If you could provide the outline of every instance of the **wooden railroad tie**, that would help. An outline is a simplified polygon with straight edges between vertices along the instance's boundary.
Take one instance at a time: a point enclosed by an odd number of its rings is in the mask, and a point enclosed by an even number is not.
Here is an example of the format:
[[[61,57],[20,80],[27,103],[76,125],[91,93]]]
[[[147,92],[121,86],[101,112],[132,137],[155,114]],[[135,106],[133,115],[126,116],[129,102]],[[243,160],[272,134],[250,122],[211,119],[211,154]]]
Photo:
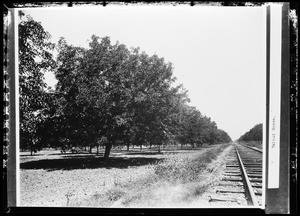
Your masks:
[[[231,197],[221,197],[209,196],[209,202],[235,202],[239,204],[241,204],[241,203],[238,199]]]
[[[235,188],[224,187],[216,189],[216,192],[223,193],[245,193],[245,190],[242,188]]]
[[[225,170],[225,173],[241,173],[240,170]]]
[[[226,165],[226,167],[239,167],[239,165]]]
[[[257,195],[262,195],[262,189],[254,188],[254,193]]]
[[[261,177],[260,179],[254,178],[250,178],[248,179],[252,182],[262,182],[262,181]]]
[[[242,181],[242,178],[240,177],[225,177],[221,179],[224,181]]]
[[[247,169],[249,170],[245,169],[247,170],[247,173],[258,174],[258,173],[262,173],[262,170],[253,170],[249,169],[251,170]]]
[[[251,172],[262,173],[262,170],[260,169],[246,169],[247,172]]]
[[[231,177],[232,176],[233,177],[235,176],[238,177],[243,175],[240,173],[225,173],[224,176],[227,177]]]
[[[251,182],[252,187],[255,187],[262,188],[262,183],[256,182]]]
[[[258,174],[252,174],[248,173],[248,175],[247,173],[248,177],[258,178],[262,178],[262,175]]]
[[[243,162],[244,166],[248,167],[246,166],[250,166],[259,167],[263,165],[259,163],[244,163]]]
[[[244,158],[243,162],[246,163],[251,163],[258,164],[262,164],[262,161],[260,160],[246,160],[248,159],[245,160]]]
[[[223,181],[219,183],[219,186],[232,186],[233,184],[233,182],[229,181]],[[243,186],[243,183],[241,182],[234,182],[234,185],[237,186]]]

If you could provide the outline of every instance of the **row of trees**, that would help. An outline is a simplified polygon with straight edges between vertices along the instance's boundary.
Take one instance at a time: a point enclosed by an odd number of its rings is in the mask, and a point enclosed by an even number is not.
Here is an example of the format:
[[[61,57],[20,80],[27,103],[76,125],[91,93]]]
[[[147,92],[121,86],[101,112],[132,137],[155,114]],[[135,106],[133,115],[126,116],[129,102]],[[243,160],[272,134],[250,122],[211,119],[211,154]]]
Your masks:
[[[243,135],[237,140],[239,141],[258,141],[262,142],[263,130],[262,123],[256,125]]]
[[[109,37],[100,38],[94,35],[90,39],[89,48],[76,47],[68,44],[64,38],[60,39],[56,47],[58,55],[54,61],[51,51],[55,46],[50,41],[50,35],[45,32],[41,25],[28,17],[19,24],[20,72],[21,148],[34,151],[46,146],[66,148],[85,146],[96,147],[105,146],[105,152],[104,157],[108,157],[112,146],[117,145],[147,145],[163,145],[174,142],[179,142],[183,144],[200,145],[207,143],[229,142],[231,140],[227,133],[217,128],[216,123],[209,118],[203,115],[194,107],[188,105],[189,99],[183,85],[174,85],[173,68],[172,63],[167,63],[156,55],[150,56],[136,48],[128,49],[124,44],[112,44]],[[44,72],[52,70],[58,81],[55,89],[47,88],[43,78]]]

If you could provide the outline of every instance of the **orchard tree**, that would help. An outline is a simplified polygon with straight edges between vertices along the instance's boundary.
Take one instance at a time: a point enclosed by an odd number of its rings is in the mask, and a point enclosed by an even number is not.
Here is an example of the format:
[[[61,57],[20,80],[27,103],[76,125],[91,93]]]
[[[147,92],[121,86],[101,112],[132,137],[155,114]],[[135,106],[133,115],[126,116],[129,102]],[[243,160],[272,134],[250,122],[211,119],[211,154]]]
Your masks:
[[[186,105],[181,109],[179,121],[175,128],[176,128],[176,138],[182,145],[191,144],[194,149],[195,144],[198,146],[202,146],[203,143],[207,143],[212,144],[220,142],[230,142],[231,140],[227,133],[222,130],[218,129],[216,123],[209,118],[203,115],[194,107]]]
[[[256,125],[243,135],[237,140],[242,141],[258,141],[262,142],[262,138],[263,132],[262,123]]]
[[[220,143],[227,143],[232,141],[232,140],[228,134],[224,131],[220,129],[218,129],[217,132],[217,142]]]
[[[173,69],[171,63],[165,63],[163,59],[155,55],[149,56],[145,53],[140,53],[138,49],[128,50],[125,45],[117,43],[112,45],[109,37],[100,38],[94,35],[92,36],[89,48],[85,49],[68,45],[64,39],[60,40],[58,45],[59,53],[57,61],[58,68],[55,74],[58,80],[57,89],[58,93],[62,96],[61,102],[62,112],[61,118],[65,133],[65,141],[71,145],[75,145],[76,142],[94,145],[100,140],[105,140],[105,150],[104,157],[107,158],[113,145],[128,145],[130,144],[142,146],[144,144],[156,145],[160,146],[166,143],[172,136],[172,132],[170,132],[170,116],[172,116],[174,109],[174,99],[179,92],[179,88],[171,86],[174,81],[172,74]]]
[[[107,37],[101,39],[96,36],[92,36],[89,49],[84,49],[67,45],[64,39],[61,39],[59,43],[58,68],[56,72],[56,76],[58,80],[57,89],[63,96],[63,114],[62,119],[69,129],[66,134],[66,140],[72,145],[79,144],[77,145],[87,144],[91,146],[100,144],[100,140],[105,140],[105,151],[104,158],[108,157],[113,144],[116,144],[128,135],[127,124],[129,117],[127,110],[129,95],[127,84],[128,75],[124,69],[129,52],[125,46],[118,44],[112,45],[109,38]]]
[[[50,42],[51,35],[45,31],[41,23],[33,20],[29,15],[25,16],[24,12],[19,11],[20,22],[19,23],[19,62],[20,106],[20,145],[21,149],[30,149],[31,153],[42,148],[39,135],[37,133],[38,126],[42,123],[44,118],[42,114],[43,109],[46,107],[45,94],[46,83],[44,81],[44,72],[53,70],[55,67],[55,63],[51,52],[54,48],[54,44]]]
[[[173,69],[171,63],[165,63],[163,58],[159,58],[157,55],[149,56],[144,52],[140,54],[137,49],[135,52],[136,65],[133,76],[133,82],[130,89],[131,93],[130,113],[132,114],[131,129],[131,139],[133,144],[141,146],[146,143],[150,145],[158,145],[160,150],[160,146],[166,143],[170,139],[172,135],[168,128],[169,122],[169,117],[172,113],[172,97],[178,93],[176,89],[171,87],[171,85],[174,81],[172,74]]]
[[[105,145],[104,158],[108,158],[113,146],[126,145],[129,150],[129,144],[142,147],[144,145],[157,145],[160,152],[160,147],[176,140],[181,142],[200,145],[208,138],[213,144],[217,139],[217,131],[216,124],[205,117],[195,108],[187,105],[189,99],[182,85],[174,86],[173,67],[171,63],[167,63],[156,55],[150,56],[136,48],[128,49],[125,45],[117,43],[112,44],[109,37],[100,38],[93,35],[87,49],[70,45],[61,37],[58,46],[57,68],[55,74],[58,81],[56,91],[49,94],[52,105],[57,111],[49,114],[44,129],[52,128],[50,132],[45,132],[46,137],[58,133],[57,138],[48,140],[52,142],[58,141],[62,147],[84,146],[89,145],[90,149],[95,146]]]

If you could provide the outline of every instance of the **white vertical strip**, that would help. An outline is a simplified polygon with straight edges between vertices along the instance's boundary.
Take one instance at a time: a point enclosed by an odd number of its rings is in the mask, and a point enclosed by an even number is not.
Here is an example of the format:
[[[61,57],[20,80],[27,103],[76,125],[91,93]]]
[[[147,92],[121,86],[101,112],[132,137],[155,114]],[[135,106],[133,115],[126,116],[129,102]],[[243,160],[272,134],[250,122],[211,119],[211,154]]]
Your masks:
[[[281,91],[281,48],[282,40],[281,36],[282,32],[282,5],[271,5],[270,12],[270,99],[269,122],[269,149],[268,174],[268,188],[279,188],[280,147],[280,113]]]
[[[14,91],[15,93],[15,110],[16,115],[15,120],[15,128],[16,135],[15,139],[16,143],[15,142],[16,150],[16,168],[15,166],[16,172],[16,206],[20,206],[20,170],[19,151],[20,151],[19,144],[19,93],[19,54],[18,33],[18,22],[19,24],[18,14],[19,10],[17,9],[13,9],[15,10],[14,15],[14,30],[15,36],[14,40],[15,44],[15,87]]]
[[[267,126],[266,121],[266,107],[264,107],[263,112],[263,122],[262,120],[263,126],[263,138],[262,142],[263,156],[263,168],[262,177],[263,175],[262,182],[262,204],[261,206],[264,210],[265,206],[265,196],[266,178],[266,174],[265,170],[266,164],[266,126]],[[267,6],[263,6],[262,9],[262,28],[263,36],[262,34],[263,39],[263,43],[262,50],[264,58],[262,68],[264,68],[264,72],[262,73],[262,77],[263,83],[267,84],[266,79],[267,74],[266,67],[267,52],[266,48],[267,44],[267,33],[266,35],[267,27],[266,19],[267,15]],[[262,95],[264,95],[262,103],[266,105],[267,104],[266,85],[263,89]]]

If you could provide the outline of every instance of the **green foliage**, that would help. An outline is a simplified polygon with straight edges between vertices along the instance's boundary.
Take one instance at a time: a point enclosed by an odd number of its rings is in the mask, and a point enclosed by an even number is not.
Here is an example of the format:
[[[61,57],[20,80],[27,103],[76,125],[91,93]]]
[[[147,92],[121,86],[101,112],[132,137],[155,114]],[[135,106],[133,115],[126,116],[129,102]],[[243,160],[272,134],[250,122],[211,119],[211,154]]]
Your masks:
[[[241,141],[262,141],[263,132],[262,123],[256,125],[243,135],[237,140]]]

